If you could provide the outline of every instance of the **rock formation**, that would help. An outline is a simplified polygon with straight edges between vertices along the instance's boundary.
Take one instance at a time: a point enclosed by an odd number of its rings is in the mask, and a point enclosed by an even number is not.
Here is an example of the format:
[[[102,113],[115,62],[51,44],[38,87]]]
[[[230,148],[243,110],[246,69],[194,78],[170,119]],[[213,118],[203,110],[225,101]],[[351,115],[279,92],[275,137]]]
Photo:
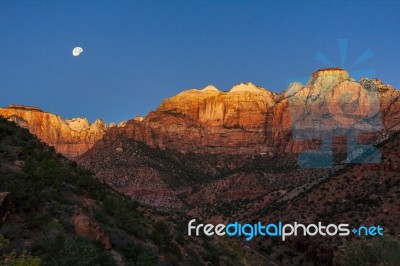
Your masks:
[[[345,70],[338,68],[321,69],[312,74],[307,84],[293,83],[286,90],[279,94],[272,93],[251,83],[236,84],[229,92],[223,92],[211,85],[200,90],[194,89],[185,91],[163,101],[159,108],[149,114],[140,122],[136,119],[128,121],[124,128],[112,128],[106,136],[107,139],[117,138],[121,134],[138,141],[145,142],[148,146],[176,150],[184,153],[243,154],[263,154],[274,155],[284,152],[297,153],[319,144],[311,139],[318,139],[329,131],[336,130],[338,135],[347,135],[349,130],[355,133],[373,133],[375,138],[383,136],[400,129],[400,110],[399,92],[375,79],[363,79],[357,83]],[[292,136],[293,130],[300,127],[306,128],[310,137],[300,137]],[[309,115],[303,115],[307,111]]]
[[[219,153],[239,153],[254,154],[266,152],[265,147],[261,144],[265,143],[265,127],[267,110],[275,104],[275,94],[257,86],[251,83],[243,83],[234,86],[229,92],[223,92],[210,85],[201,90],[193,89],[183,92],[174,97],[164,100],[158,109],[148,114],[142,121],[134,120],[128,121],[123,129],[113,128],[108,136],[110,138],[122,132],[133,139],[144,142],[151,147],[156,147],[172,149],[182,152]]]
[[[107,232],[100,227],[95,221],[85,214],[79,214],[79,215],[72,217],[75,228],[75,231],[77,235],[81,237],[85,237],[90,239],[99,241],[103,244],[105,249],[111,249],[111,245],[109,237]]]
[[[264,206],[277,197],[275,191],[286,193],[291,197],[300,191],[288,191],[301,185],[312,183],[328,173],[315,170],[297,169],[299,153],[311,150],[320,150],[322,142],[330,143],[329,152],[335,151],[334,162],[340,162],[346,158],[349,139],[358,143],[386,140],[399,126],[399,109],[398,102],[399,92],[375,79],[363,79],[356,83],[343,68],[316,71],[305,86],[295,82],[280,94],[275,94],[249,83],[236,84],[229,92],[223,92],[210,85],[201,90],[191,89],[163,101],[158,109],[150,113],[141,121],[129,120],[124,127],[114,127],[86,153],[76,159],[80,164],[92,170],[100,180],[118,191],[143,203],[160,207],[184,208],[187,204],[201,207],[191,209],[191,213],[200,214],[204,206],[215,206],[227,201],[261,198],[258,206]]]
[[[400,130],[400,92],[376,79],[363,79],[357,82],[344,70],[340,68],[320,69],[312,74],[307,84],[293,83],[279,95],[250,83],[235,84],[228,92],[221,91],[211,85],[199,90],[195,89],[184,91],[173,97],[165,99],[157,109],[144,117],[137,117],[127,122],[123,122],[118,125],[111,124],[109,130],[101,119],[90,125],[86,119],[64,120],[58,116],[41,111],[39,108],[13,105],[0,110],[0,114],[26,128],[65,155],[75,157],[85,152],[92,147],[95,142],[105,136],[109,140],[118,139],[121,135],[144,143],[150,147],[175,150],[183,153],[261,155],[276,155],[284,152],[295,153],[320,145],[318,140],[329,131],[336,130],[337,135],[347,135],[349,130],[356,133],[370,133],[366,138],[385,139],[393,132]],[[305,130],[308,134],[302,133],[296,134]]]
[[[40,139],[50,145],[55,147],[57,151],[71,158],[73,158],[85,152],[92,147],[95,142],[103,137],[108,128],[106,124],[100,119],[91,124],[84,118],[76,118],[69,120],[65,120],[59,116],[50,113],[44,112],[40,109],[36,107],[32,107],[17,105],[11,105],[6,108],[0,108],[0,116],[4,117],[11,121],[13,121],[20,126],[28,129],[31,133],[36,135]]]

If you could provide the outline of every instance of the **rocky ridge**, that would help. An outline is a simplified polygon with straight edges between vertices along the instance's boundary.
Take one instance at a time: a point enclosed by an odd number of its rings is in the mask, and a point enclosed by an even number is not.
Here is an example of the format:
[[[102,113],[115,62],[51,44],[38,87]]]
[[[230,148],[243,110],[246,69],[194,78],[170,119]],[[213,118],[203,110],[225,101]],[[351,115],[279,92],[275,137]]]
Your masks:
[[[75,118],[68,120],[66,120],[57,115],[42,111],[42,110],[36,107],[23,106],[19,105],[11,105],[6,108],[0,108],[0,115],[9,120],[14,122],[20,126],[27,129],[33,134],[43,141],[52,146],[60,153],[68,157],[73,158],[82,154],[92,147],[95,142],[103,137],[108,128],[105,122],[100,119],[91,124],[89,122],[86,118]]]
[[[321,69],[312,74],[307,84],[293,83],[282,93],[276,94],[250,83],[237,84],[225,93],[210,85],[200,90],[194,89],[185,91],[163,101],[160,106],[141,120],[129,120],[124,128],[116,128],[109,131],[106,138],[112,139],[121,133],[129,138],[146,143],[147,146],[176,150],[183,153],[224,154],[226,153],[247,155],[262,154],[274,155],[284,153],[297,153],[315,146],[315,143],[306,143],[313,139],[320,139],[321,135],[325,136],[327,131],[339,129],[341,135],[347,135],[349,130],[357,134],[372,133],[375,138],[383,139],[400,128],[400,104],[398,91],[376,79],[363,79],[357,82],[344,70],[339,68]],[[300,127],[307,128],[309,136],[293,138],[292,130]],[[304,115],[305,110],[309,111],[308,115]],[[367,123],[363,122],[365,118],[369,119]],[[351,129],[355,126],[356,130]]]
[[[248,154],[255,154],[264,152],[263,147],[259,144],[264,142],[263,134],[267,110],[275,104],[274,98],[275,94],[270,92],[251,83],[243,83],[234,86],[229,92],[223,92],[210,85],[200,90],[194,89],[188,90],[163,101],[158,109],[150,113],[142,120],[130,120],[123,129],[112,129],[108,135],[111,139],[118,130],[131,138],[145,143],[151,147],[158,147],[164,149],[173,149],[184,153],[188,152],[205,153],[235,153],[240,152]]]
[[[174,150],[184,153],[219,154],[238,154],[245,155],[266,154],[272,156],[283,153],[298,153],[320,144],[311,139],[321,139],[325,132],[334,129],[340,129],[342,135],[346,135],[345,130],[355,125],[357,134],[372,133],[374,138],[384,139],[400,129],[400,104],[398,91],[376,79],[363,79],[357,82],[342,68],[329,68],[317,71],[312,74],[307,84],[293,83],[279,95],[250,83],[237,84],[228,91],[221,91],[211,85],[199,90],[195,89],[184,91],[173,97],[165,99],[158,108],[144,117],[138,117],[118,125],[112,123],[109,128],[103,121],[98,120],[91,124],[85,119],[64,120],[59,116],[44,112],[37,108],[13,105],[6,108],[0,108],[0,115],[14,121],[21,126],[28,128],[31,132],[63,154],[73,158],[84,153],[92,147],[94,143],[105,135],[109,139],[115,139],[121,134],[131,139],[145,143],[149,147]],[[306,135],[292,136],[293,129],[298,130],[300,126],[309,128]],[[360,122],[362,117],[372,117],[376,117],[367,123]],[[309,110],[309,115],[300,115]]]

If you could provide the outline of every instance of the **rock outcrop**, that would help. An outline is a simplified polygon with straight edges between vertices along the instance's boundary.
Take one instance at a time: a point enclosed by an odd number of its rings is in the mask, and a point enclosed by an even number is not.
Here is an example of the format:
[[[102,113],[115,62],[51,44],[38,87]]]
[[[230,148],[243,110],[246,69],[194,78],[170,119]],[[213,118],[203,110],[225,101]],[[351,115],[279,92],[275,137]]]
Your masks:
[[[184,153],[188,152],[205,153],[244,153],[249,154],[266,153],[265,146],[259,144],[265,143],[265,127],[267,110],[275,104],[275,94],[251,83],[243,83],[234,86],[229,92],[223,92],[210,85],[201,90],[193,89],[183,92],[173,97],[164,100],[158,109],[148,114],[142,121],[134,120],[128,121],[124,128],[112,128],[108,137],[113,139],[120,131],[136,140],[144,142],[151,147],[159,147],[163,149],[173,149]]]
[[[65,120],[59,116],[50,113],[44,112],[40,109],[36,107],[32,107],[17,105],[11,105],[6,108],[0,108],[0,115],[24,128],[26,128],[33,134],[43,141],[52,146],[60,153],[68,157],[73,158],[80,155],[90,149],[97,140],[101,139],[108,129],[107,125],[100,119],[91,124],[84,118],[76,118],[69,120]]]
[[[9,193],[7,192],[0,192],[0,229],[2,225],[10,212],[11,206],[9,198]]]
[[[75,227],[75,231],[78,236],[88,238],[92,240],[99,241],[103,244],[105,249],[111,249],[111,245],[108,233],[104,230],[91,218],[85,214],[80,214],[78,215],[73,217],[72,219]]]

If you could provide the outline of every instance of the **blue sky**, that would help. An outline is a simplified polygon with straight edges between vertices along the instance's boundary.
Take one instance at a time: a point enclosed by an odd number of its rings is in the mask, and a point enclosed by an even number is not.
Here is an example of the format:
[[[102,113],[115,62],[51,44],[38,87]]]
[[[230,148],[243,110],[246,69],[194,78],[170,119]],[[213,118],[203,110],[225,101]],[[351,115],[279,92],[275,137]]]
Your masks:
[[[0,107],[15,103],[38,106],[47,111],[69,118],[80,116],[87,117],[91,121],[101,117],[107,122],[128,120],[137,115],[144,115],[157,107],[162,100],[189,88],[201,88],[211,83],[221,90],[228,90],[236,83],[251,81],[272,91],[279,92],[286,88],[287,81],[297,77],[309,76],[314,71],[327,65],[315,59],[316,52],[321,51],[334,65],[341,66],[338,39],[348,39],[345,67],[351,66],[369,48],[373,56],[358,65],[353,69],[373,69],[384,82],[400,88],[400,36],[398,28],[400,24],[400,1],[194,1],[188,0],[168,1],[15,1],[0,0]],[[71,51],[76,46],[82,46],[85,52],[79,57],[73,57]]]

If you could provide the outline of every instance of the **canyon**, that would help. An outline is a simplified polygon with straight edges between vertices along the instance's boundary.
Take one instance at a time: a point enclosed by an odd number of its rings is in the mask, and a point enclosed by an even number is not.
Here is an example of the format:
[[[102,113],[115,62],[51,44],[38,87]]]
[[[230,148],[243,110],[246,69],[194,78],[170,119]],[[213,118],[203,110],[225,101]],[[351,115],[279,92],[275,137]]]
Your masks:
[[[34,107],[15,105],[0,109],[0,115],[26,129],[60,153],[92,172],[97,180],[123,195],[161,212],[172,213],[177,211],[180,216],[194,217],[200,222],[223,223],[235,220],[251,221],[259,217],[276,220],[310,223],[316,220],[346,222],[353,224],[385,224],[392,234],[398,235],[400,229],[397,223],[398,212],[392,217],[388,214],[399,205],[398,191],[400,163],[398,159],[400,123],[400,92],[376,78],[355,80],[342,68],[331,68],[314,71],[306,85],[296,82],[280,93],[271,92],[250,82],[235,85],[228,91],[221,91],[210,84],[202,89],[190,89],[164,100],[159,107],[142,118],[138,117],[123,123],[107,125],[100,119],[91,124],[84,118],[65,119]],[[252,249],[273,250],[274,257],[279,257],[283,251],[288,252],[295,250],[297,255],[289,258],[288,264],[308,260],[331,264],[333,252],[342,241],[335,238],[327,240],[318,238],[314,240],[299,238],[275,249],[276,243],[272,240],[266,239],[251,244]],[[349,163],[349,158],[369,145],[379,151],[381,156],[356,164]],[[99,230],[95,221],[82,216],[81,220],[91,225],[89,229],[75,229],[79,234],[92,236],[100,233],[103,244],[109,249],[108,236]],[[331,157],[328,165],[318,164],[316,168],[302,167],[299,158],[308,152],[319,163],[326,156]]]
[[[44,142],[55,147],[56,151],[74,160],[95,173],[97,178],[123,194],[148,205],[164,208],[187,208],[187,212],[211,219],[220,212],[208,209],[225,209],[226,201],[230,202],[231,213],[240,213],[246,205],[242,201],[250,200],[253,208],[259,208],[284,197],[291,197],[299,192],[299,186],[313,184],[328,174],[328,169],[305,169],[297,163],[300,154],[311,150],[319,161],[328,153],[335,153],[330,163],[341,164],[346,157],[346,149],[352,142],[379,144],[400,130],[400,92],[376,79],[362,79],[357,82],[342,68],[330,68],[316,71],[305,85],[295,82],[279,94],[271,92],[250,82],[235,85],[228,91],[221,91],[210,84],[202,89],[190,89],[163,101],[158,108],[142,118],[136,118],[120,124],[107,126],[101,119],[91,124],[85,118],[64,119],[57,115],[44,112],[38,108],[14,105],[0,109],[0,115],[26,128]],[[217,193],[225,195],[222,200]],[[320,150],[327,145],[327,150]]]

